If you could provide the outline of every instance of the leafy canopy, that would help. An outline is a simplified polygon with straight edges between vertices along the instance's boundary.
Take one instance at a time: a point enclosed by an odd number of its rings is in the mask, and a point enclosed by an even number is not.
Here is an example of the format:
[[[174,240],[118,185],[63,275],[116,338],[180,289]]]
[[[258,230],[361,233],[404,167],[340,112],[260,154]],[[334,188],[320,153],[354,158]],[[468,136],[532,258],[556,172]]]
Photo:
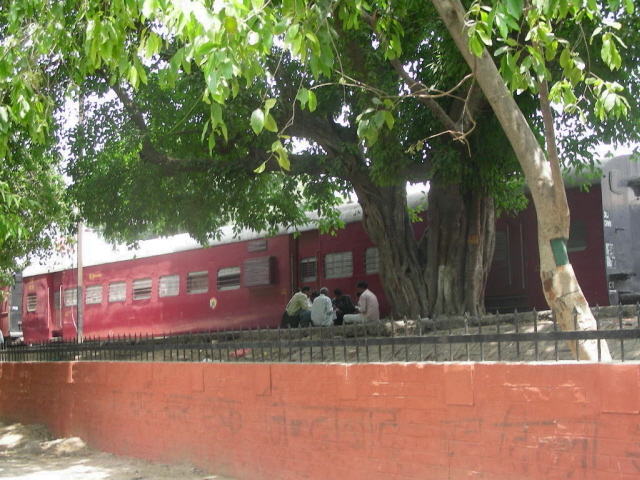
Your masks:
[[[349,165],[334,163],[328,151],[364,154],[367,174],[378,183],[398,183],[412,162],[430,164],[432,175],[494,183],[496,193],[505,176],[517,172],[512,163],[497,160],[501,136],[486,140],[497,128],[489,122],[478,122],[470,146],[480,153],[481,169],[454,160],[450,143],[437,133],[447,130],[432,109],[418,108],[417,100],[435,98],[447,109],[453,105],[451,94],[438,96],[454,88],[467,72],[431,8],[417,0],[384,0],[373,3],[356,0],[306,2],[302,0],[267,2],[260,0],[145,0],[81,1],[22,0],[0,7],[2,42],[0,46],[0,157],[10,159],[14,142],[26,137],[35,145],[46,145],[55,128],[54,114],[66,96],[118,90],[118,101],[110,100],[88,107],[69,170],[76,182],[70,191],[94,222],[105,225],[114,234],[132,238],[150,228],[162,231],[178,227],[171,218],[184,211],[182,226],[203,240],[222,224],[233,220],[239,227],[272,228],[278,223],[301,224],[304,215],[291,205],[308,197],[312,206],[330,217],[336,189],[344,192]],[[636,122],[635,107],[621,94],[624,82],[637,82],[637,65],[625,66],[621,51],[637,34],[637,18],[632,2],[536,1],[526,6],[521,0],[473,2],[468,9],[468,21],[472,26],[469,48],[478,54],[482,45],[492,48],[507,84],[527,104],[541,79],[551,81],[552,100],[564,109],[562,120],[582,136],[614,139],[620,127],[592,120],[628,115]],[[293,161],[290,135],[303,131],[293,120],[302,118],[316,143]],[[348,123],[340,142],[323,141],[318,118],[330,118],[335,132],[340,115]],[[585,159],[587,142],[578,142],[575,135],[564,135],[565,146]],[[422,90],[408,89],[393,69],[399,63]],[[312,155],[317,167],[310,175],[289,176]],[[538,122],[533,105],[529,104],[533,124]],[[276,174],[256,176],[268,170],[281,170]]]

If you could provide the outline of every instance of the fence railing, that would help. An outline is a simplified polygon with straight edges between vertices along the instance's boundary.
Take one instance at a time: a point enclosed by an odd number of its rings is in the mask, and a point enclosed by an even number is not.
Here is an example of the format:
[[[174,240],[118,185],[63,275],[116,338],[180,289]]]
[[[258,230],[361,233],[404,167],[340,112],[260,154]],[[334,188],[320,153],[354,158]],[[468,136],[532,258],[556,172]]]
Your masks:
[[[632,308],[618,308],[604,316],[599,308],[594,309],[597,330],[576,330],[568,331],[561,331],[553,314],[533,312],[479,317],[462,317],[431,320],[382,322],[370,324],[304,328],[235,330],[160,336],[140,335],[115,336],[102,339],[86,337],[82,343],[58,341],[0,347],[0,362],[104,361],[273,362],[342,362],[350,363],[371,362],[522,361],[546,361],[585,360],[573,357],[568,342],[596,341],[598,350],[598,361],[602,360],[602,344],[606,341],[614,361],[640,361],[640,305]]]

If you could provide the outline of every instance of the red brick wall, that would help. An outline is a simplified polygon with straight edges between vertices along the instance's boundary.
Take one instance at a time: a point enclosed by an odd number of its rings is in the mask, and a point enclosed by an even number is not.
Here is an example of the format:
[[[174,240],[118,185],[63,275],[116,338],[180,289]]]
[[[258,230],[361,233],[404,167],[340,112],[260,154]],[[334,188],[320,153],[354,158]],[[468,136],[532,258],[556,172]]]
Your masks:
[[[166,462],[189,462],[208,470],[242,479],[497,479],[640,479],[640,364],[567,364],[545,365],[471,364],[387,364],[347,365],[120,363],[68,363],[0,364],[0,419],[6,422],[43,423],[59,436],[79,435],[96,449]]]

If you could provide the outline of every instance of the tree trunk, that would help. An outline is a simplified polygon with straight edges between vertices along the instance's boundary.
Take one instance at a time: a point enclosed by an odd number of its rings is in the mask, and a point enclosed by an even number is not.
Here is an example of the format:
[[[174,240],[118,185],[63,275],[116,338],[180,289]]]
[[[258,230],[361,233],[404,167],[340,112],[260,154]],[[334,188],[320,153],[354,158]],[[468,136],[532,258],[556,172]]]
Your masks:
[[[491,57],[485,49],[480,59],[470,52],[468,32],[464,22],[465,11],[458,0],[432,0],[460,51],[469,65],[509,139],[525,174],[537,212],[541,279],[545,296],[550,308],[555,311],[558,322],[563,330],[573,330],[575,319],[579,329],[596,329],[596,323],[586,300],[580,288],[566,251],[566,241],[569,231],[569,215],[563,184],[558,165],[553,165],[547,160],[530,127],[507,88]],[[590,360],[598,360],[597,341],[582,341],[578,345],[580,358]],[[602,360],[611,360],[607,345],[603,342]]]
[[[352,182],[363,210],[363,225],[371,240],[379,249],[380,275],[385,293],[392,307],[392,315],[399,317],[416,318],[437,315],[457,315],[467,312],[473,315],[484,313],[484,292],[494,247],[495,226],[493,202],[480,190],[462,196],[457,185],[440,186],[434,181],[430,187],[427,220],[428,228],[420,242],[416,240],[407,209],[405,186],[381,187],[361,178]]]
[[[478,188],[472,192],[468,217],[467,250],[465,273],[464,277],[465,281],[464,296],[465,311],[472,315],[485,314],[484,301],[486,286],[495,248],[495,207],[493,199],[488,196],[485,191]]]
[[[484,293],[495,242],[495,214],[493,201],[479,189],[465,195],[460,192],[459,185],[440,186],[437,181],[432,181],[429,193],[429,200],[427,220],[428,228],[427,236],[422,241],[426,243],[427,261],[425,268],[425,274],[428,280],[429,310],[432,315],[457,315],[467,312],[472,315],[484,313]]]
[[[378,247],[380,263],[380,278],[387,297],[392,307],[392,315],[414,319],[429,316],[426,282],[423,272],[423,264],[408,213],[405,186],[379,187],[370,182],[352,182],[363,211],[363,226],[373,243]]]

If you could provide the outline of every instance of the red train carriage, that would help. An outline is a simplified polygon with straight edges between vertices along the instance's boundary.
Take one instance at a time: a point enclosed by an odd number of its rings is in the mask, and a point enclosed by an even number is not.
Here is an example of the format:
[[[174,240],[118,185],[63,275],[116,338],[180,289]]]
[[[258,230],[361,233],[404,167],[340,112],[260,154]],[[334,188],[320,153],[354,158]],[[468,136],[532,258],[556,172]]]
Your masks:
[[[297,235],[285,232],[267,239],[248,233],[235,240],[228,237],[203,249],[186,235],[140,242],[137,250],[112,249],[91,232],[84,239],[83,299],[83,335],[93,337],[139,333],[154,335],[169,333],[257,327],[277,327],[282,312],[292,294],[300,285],[307,284],[316,290],[325,285],[332,290],[338,286],[348,293],[354,293],[356,282],[366,280],[379,299],[382,315],[389,314],[390,308],[384,296],[378,273],[378,252],[364,232],[361,223],[361,209],[357,204],[343,206],[343,218],[348,224],[337,236],[323,235],[311,227]],[[36,342],[59,336],[68,339],[77,337],[77,270],[58,259],[58,267],[34,267],[27,270],[24,285],[24,334],[26,342]]]
[[[621,303],[634,303],[640,299],[640,278],[637,273],[640,269],[640,236],[637,230],[640,226],[640,165],[625,155],[611,159],[603,164],[601,177],[588,180],[592,184],[588,190],[579,187],[577,181],[566,190],[571,214],[570,235],[567,245],[568,255],[589,305],[608,305]],[[543,295],[539,271],[536,212],[531,202],[528,208],[515,217],[502,217],[497,221],[495,253],[486,291],[486,305],[488,309],[546,309],[547,305]]]
[[[496,223],[496,244],[493,262],[488,281],[486,305],[490,309],[544,309],[548,308],[542,290],[540,276],[536,213],[531,201],[527,208],[515,217],[502,217]],[[599,185],[593,185],[588,192],[575,187],[566,189],[571,212],[570,236],[567,246],[569,258],[582,288],[591,304],[608,305],[609,301],[603,253],[602,202]]]

